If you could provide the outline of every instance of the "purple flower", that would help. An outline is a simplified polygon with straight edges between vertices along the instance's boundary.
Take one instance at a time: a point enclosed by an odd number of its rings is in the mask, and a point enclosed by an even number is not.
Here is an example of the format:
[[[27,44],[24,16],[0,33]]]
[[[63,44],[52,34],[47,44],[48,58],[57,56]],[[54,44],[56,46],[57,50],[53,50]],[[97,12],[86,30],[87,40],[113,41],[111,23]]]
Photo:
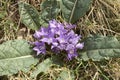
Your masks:
[[[72,29],[67,35],[68,35],[69,39],[69,43],[71,43],[75,45],[79,42],[80,38],[81,37],[77,35],[77,33],[76,35]]]
[[[69,24],[67,23],[63,23],[65,24],[65,28],[68,29],[72,29],[76,27],[76,25]]]
[[[41,28],[40,30],[36,31],[34,35],[33,36],[38,39],[42,37],[43,36],[49,35],[48,34],[48,29],[46,28]]]
[[[67,43],[67,39],[68,37],[64,35],[60,35],[60,36],[56,38],[60,44],[65,43]]]
[[[44,42],[45,42],[49,44],[49,45],[53,42],[53,38],[49,37],[45,37],[47,38],[43,38],[39,41]]]
[[[37,30],[33,36],[34,36],[34,37],[39,39],[40,38],[41,38],[40,32],[38,31]]]
[[[78,43],[76,46],[77,49],[83,49],[84,45],[84,43]]]
[[[78,56],[76,49],[72,49],[67,51],[68,53],[67,57],[69,60],[73,60],[71,59]]]
[[[41,36],[45,36],[49,34],[48,33],[49,29],[47,28],[45,28],[41,27],[40,31],[39,31]]]
[[[49,45],[54,41],[55,41],[54,34],[53,34],[49,32],[47,35],[43,36],[42,40],[41,38],[40,41],[45,42]]]
[[[49,27],[52,34],[57,35],[55,34],[60,35],[66,33],[67,31],[68,30],[64,29],[64,25],[62,23],[58,23],[54,20],[50,20],[52,21],[49,21]]]
[[[37,51],[37,55],[41,54],[39,53],[45,54],[46,52],[45,43],[44,42],[40,42],[36,41],[37,42],[34,42],[35,47],[32,49],[35,51]]]
[[[58,43],[55,39],[52,43],[51,48],[52,49],[57,47],[58,45]]]
[[[66,48],[66,50],[68,54],[68,59],[70,60],[74,57],[78,56],[77,49],[82,49],[84,44],[82,43],[83,44],[79,43],[75,45],[73,44],[68,44]]]
[[[34,42],[35,48],[34,46],[33,50],[37,51],[37,55],[41,54],[39,53],[45,54],[46,51],[45,44],[47,44],[51,46],[51,50],[55,52],[56,53],[60,53],[62,51],[66,51],[67,53],[67,57],[70,61],[73,58],[78,56],[77,51],[78,49],[82,49],[84,47],[84,43],[80,43],[79,41],[81,38],[81,36],[76,34],[75,33],[72,29],[76,27],[76,25],[74,25],[66,23],[61,23],[56,21],[56,20],[53,20],[49,21],[49,24],[47,28],[43,28],[43,27],[39,30],[35,32],[34,37],[37,38],[38,41]]]
[[[57,24],[58,24],[56,20],[54,19],[52,20],[50,20],[49,23],[49,27],[52,28],[56,28]]]
[[[65,50],[67,46],[67,43],[63,43],[57,46],[60,50]]]

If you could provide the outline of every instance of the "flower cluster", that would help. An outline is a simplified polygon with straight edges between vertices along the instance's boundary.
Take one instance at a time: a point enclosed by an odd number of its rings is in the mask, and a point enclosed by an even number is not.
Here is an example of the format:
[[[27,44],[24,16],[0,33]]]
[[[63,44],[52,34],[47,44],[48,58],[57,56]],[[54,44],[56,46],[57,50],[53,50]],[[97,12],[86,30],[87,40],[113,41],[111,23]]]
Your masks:
[[[40,30],[36,31],[34,35],[33,35],[37,40],[38,41],[34,42],[35,48],[34,46],[33,50],[37,51],[37,55],[41,54],[45,54],[46,52],[46,44],[50,45],[51,46],[51,50],[55,52],[56,53],[60,53],[62,51],[66,51],[67,53],[67,58],[70,60],[74,57],[78,56],[77,51],[77,49],[82,49],[84,45],[83,43],[79,43],[79,41],[81,37],[81,36],[78,35],[74,33],[75,32],[71,29],[76,27],[76,26],[71,24],[65,23],[64,24],[56,21],[57,20],[52,20],[48,22],[50,23],[49,24],[47,28],[45,27],[41,27]]]

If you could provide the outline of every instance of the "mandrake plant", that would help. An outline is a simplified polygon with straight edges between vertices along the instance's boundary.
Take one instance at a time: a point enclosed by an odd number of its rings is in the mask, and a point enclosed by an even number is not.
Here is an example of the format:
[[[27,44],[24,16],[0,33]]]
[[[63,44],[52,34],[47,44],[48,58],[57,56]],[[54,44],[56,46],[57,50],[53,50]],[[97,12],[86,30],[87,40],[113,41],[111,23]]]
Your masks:
[[[12,75],[17,73],[20,71],[22,71],[29,74],[30,78],[31,79],[36,78],[41,73],[45,73],[50,72],[52,66],[53,67],[60,67],[64,65],[64,61],[67,62],[71,62],[75,60],[79,62],[80,60],[87,61],[91,60],[92,61],[97,61],[108,60],[112,58],[116,58],[120,57],[120,43],[117,38],[113,35],[114,31],[112,31],[109,25],[109,22],[107,18],[103,13],[102,9],[98,10],[96,14],[95,7],[96,6],[93,2],[97,4],[98,6],[99,7],[106,4],[101,0],[45,0],[40,4],[40,9],[41,9],[40,13],[36,8],[29,4],[25,2],[18,2],[18,5],[21,22],[22,23],[29,29],[36,32],[33,35],[34,39],[35,38],[33,42],[25,40],[25,39],[18,40],[18,39],[6,41],[0,45],[0,76],[7,75]],[[66,68],[59,70],[55,70],[58,75],[57,77],[52,76],[52,78],[56,79],[57,80],[64,80],[69,78],[69,80],[75,80],[76,76],[75,78],[73,71]],[[94,6],[91,10],[90,8],[92,4]],[[99,19],[101,22],[96,23]],[[92,26],[92,22],[94,23],[94,27]],[[89,10],[89,13],[87,17],[86,16]],[[119,35],[119,32],[117,32],[116,35]],[[95,14],[96,18],[93,17]],[[83,22],[86,24],[88,25],[84,25]],[[99,13],[101,14],[103,15],[99,15]],[[85,19],[84,21],[82,20]],[[104,24],[106,25],[101,25]]]

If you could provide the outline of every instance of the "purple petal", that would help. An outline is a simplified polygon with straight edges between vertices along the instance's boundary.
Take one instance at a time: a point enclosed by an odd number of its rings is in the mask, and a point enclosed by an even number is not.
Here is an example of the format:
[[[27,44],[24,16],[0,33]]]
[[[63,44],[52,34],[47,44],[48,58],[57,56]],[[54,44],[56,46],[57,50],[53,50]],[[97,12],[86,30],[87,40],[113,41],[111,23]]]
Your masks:
[[[34,35],[32,35],[36,38],[41,38],[41,36],[39,31],[36,31]]]
[[[68,43],[68,37],[64,35],[61,35],[57,38],[56,38],[60,44],[67,43]]]
[[[77,25],[67,24],[69,23],[64,23],[66,28],[69,29],[75,28],[76,26]]]
[[[43,43],[38,42],[40,41],[36,41],[32,43],[35,44],[33,45],[39,46]]]
[[[53,48],[58,46],[58,43],[56,42],[52,42],[51,49],[53,49]]]
[[[64,44],[59,44],[61,45],[57,46],[60,50],[65,50],[67,46],[67,44],[66,43],[62,43]]]
[[[36,51],[37,51],[37,55],[38,55],[42,52],[38,47],[34,47],[33,50]]]
[[[76,46],[77,49],[83,49],[84,45],[84,43],[78,43]]]
[[[57,21],[53,19],[54,20],[50,20],[49,23],[49,27],[52,28],[56,28]]]
[[[53,40],[52,38],[44,38],[39,41],[46,42],[47,44],[51,44]]]
[[[66,50],[76,49],[74,48],[76,47],[72,44],[68,44],[66,48]]]
[[[43,28],[43,26],[40,30],[40,35],[43,36],[49,35],[48,34],[48,29],[47,28]]]
[[[41,43],[36,41],[35,45],[36,43],[36,46],[32,49],[35,51],[37,51],[37,55],[41,54],[39,53],[45,54],[46,52],[45,45],[42,41]]]
[[[78,56],[75,54],[68,54],[67,56],[68,60],[73,60],[71,59]]]

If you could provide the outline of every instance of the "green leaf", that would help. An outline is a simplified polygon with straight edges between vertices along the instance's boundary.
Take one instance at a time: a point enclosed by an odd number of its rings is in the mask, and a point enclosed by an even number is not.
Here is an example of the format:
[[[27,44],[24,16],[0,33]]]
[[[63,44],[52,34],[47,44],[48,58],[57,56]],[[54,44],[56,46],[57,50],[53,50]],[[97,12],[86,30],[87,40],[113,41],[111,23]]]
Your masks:
[[[46,71],[50,69],[48,68],[50,68],[52,64],[52,60],[49,58],[45,60],[39,64],[35,67],[36,69],[31,73],[31,77],[36,77],[39,73],[43,72],[47,72]]]
[[[62,64],[63,62],[58,58],[60,57],[54,56],[52,57],[47,59],[42,62],[35,67],[36,68],[31,74],[32,79],[33,77],[37,77],[38,74],[42,72],[46,73],[50,68],[52,65],[56,65],[60,66],[64,65]]]
[[[110,36],[103,36],[98,35],[94,36],[91,36],[85,39],[87,40],[84,41],[85,45],[84,50],[83,52],[80,52],[81,58],[86,61],[87,60],[92,59],[94,61],[99,61],[103,59],[105,59],[114,58],[115,56],[115,58],[120,57],[120,44],[118,40],[114,37]]]
[[[41,25],[40,24],[39,13],[38,12],[34,7],[27,3],[21,2],[19,4],[19,11],[21,19],[21,22],[27,26],[29,28],[35,30],[39,29]]]
[[[73,73],[68,70],[65,70],[61,72],[56,80],[75,80],[75,77]]]
[[[63,17],[66,18],[64,19],[70,23],[72,22],[73,23],[79,19],[80,17],[84,16],[87,11],[88,11],[90,4],[92,0],[61,0],[60,3]]]
[[[17,73],[19,70],[25,71],[25,72],[29,71],[32,65],[37,63],[38,61],[39,60],[35,58],[30,54],[34,53],[32,51],[32,49],[30,49],[30,46],[27,41],[23,40],[12,40],[10,41],[4,42],[4,43],[0,45],[0,76],[5,75],[9,75]]]
[[[119,43],[120,41],[120,36],[116,38],[118,39]]]
[[[42,2],[41,5],[41,9],[42,9],[40,14],[40,18],[43,26],[46,26],[49,20],[55,19],[60,11],[59,5],[57,0],[46,0]]]

